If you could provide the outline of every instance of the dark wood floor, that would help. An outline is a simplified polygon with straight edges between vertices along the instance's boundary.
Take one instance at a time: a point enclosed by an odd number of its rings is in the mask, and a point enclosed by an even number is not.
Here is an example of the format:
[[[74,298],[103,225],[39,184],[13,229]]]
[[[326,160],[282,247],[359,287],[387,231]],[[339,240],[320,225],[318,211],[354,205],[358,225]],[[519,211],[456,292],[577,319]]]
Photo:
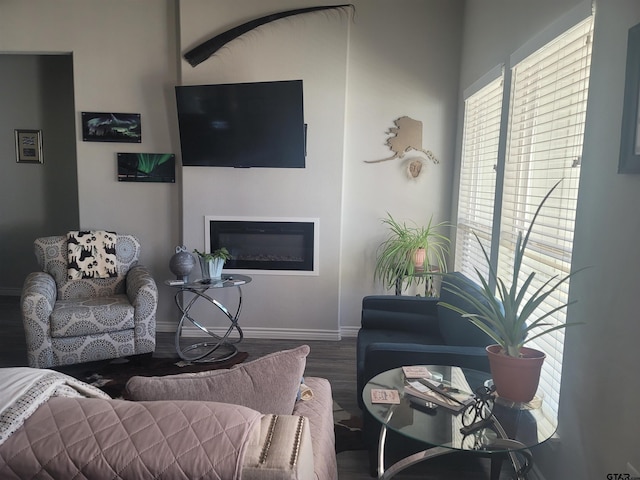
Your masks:
[[[249,360],[273,352],[303,344],[309,345],[311,350],[304,375],[326,377],[331,383],[334,400],[345,410],[353,414],[359,415],[356,396],[355,345],[355,338],[346,338],[339,341],[318,341],[251,339],[244,339],[238,348],[249,353]],[[0,367],[27,366],[25,340],[19,309],[19,297],[0,296]],[[489,478],[489,466],[488,461],[468,465],[463,462],[452,462],[445,459],[437,459],[426,464],[414,466],[393,478],[404,479],[443,480],[456,479],[483,480]],[[339,476],[340,480],[370,480],[367,452],[363,451],[349,451],[338,454]],[[173,335],[169,333],[157,333],[156,356],[166,357],[175,355]],[[511,479],[512,470],[505,464],[499,480]]]

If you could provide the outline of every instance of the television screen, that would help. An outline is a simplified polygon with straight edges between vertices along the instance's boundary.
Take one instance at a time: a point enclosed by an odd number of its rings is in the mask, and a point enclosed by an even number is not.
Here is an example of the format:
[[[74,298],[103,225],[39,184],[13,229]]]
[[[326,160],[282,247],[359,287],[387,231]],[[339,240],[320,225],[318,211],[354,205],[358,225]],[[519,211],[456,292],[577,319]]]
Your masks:
[[[185,86],[175,86],[183,166],[267,167],[282,168],[305,168],[305,135],[302,80],[266,82]]]

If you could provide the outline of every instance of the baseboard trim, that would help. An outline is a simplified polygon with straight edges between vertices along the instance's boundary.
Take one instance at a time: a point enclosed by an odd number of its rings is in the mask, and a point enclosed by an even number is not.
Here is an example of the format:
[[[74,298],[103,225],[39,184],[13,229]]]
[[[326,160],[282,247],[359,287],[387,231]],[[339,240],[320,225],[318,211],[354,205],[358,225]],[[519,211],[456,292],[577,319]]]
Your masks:
[[[340,327],[339,331],[316,329],[263,328],[259,327],[246,327],[241,325],[243,333],[245,338],[254,338],[258,339],[263,338],[287,340],[317,340],[338,341],[342,338],[356,338],[360,327]],[[163,322],[158,322],[156,326],[156,331],[164,333],[174,333],[176,328],[175,323]],[[183,337],[202,337],[202,332],[195,327],[185,327],[183,331]],[[220,327],[211,329],[217,335],[224,335],[226,332],[226,328]]]
[[[296,329],[248,327],[241,326],[245,338],[253,338],[258,339],[263,338],[289,340],[314,340],[337,341],[341,339],[340,331],[336,331],[316,329]],[[184,327],[183,332],[183,337],[203,337],[202,331],[195,327]],[[176,328],[176,324],[159,323],[155,326],[158,332],[170,333],[174,333]],[[224,335],[228,329],[222,327],[210,329],[215,335]],[[235,333],[233,337],[238,336]]]
[[[340,333],[341,337],[347,338],[345,337],[353,338],[357,337],[360,327],[358,326],[342,326],[344,327],[340,327]]]

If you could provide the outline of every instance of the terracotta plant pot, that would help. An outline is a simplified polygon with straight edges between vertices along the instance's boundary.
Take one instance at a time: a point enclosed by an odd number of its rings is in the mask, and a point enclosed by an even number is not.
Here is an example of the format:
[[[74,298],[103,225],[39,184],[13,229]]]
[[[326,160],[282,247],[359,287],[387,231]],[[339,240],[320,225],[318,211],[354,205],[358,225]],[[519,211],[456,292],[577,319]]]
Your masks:
[[[522,403],[531,401],[534,397],[538,387],[541,369],[546,355],[540,351],[525,347],[521,347],[522,358],[511,357],[500,353],[501,347],[497,345],[490,345],[486,347],[492,376],[498,395],[509,400]]]
[[[424,270],[425,266],[426,254],[426,249],[424,248],[418,248],[413,254],[413,261],[414,267],[416,271],[420,271]]]

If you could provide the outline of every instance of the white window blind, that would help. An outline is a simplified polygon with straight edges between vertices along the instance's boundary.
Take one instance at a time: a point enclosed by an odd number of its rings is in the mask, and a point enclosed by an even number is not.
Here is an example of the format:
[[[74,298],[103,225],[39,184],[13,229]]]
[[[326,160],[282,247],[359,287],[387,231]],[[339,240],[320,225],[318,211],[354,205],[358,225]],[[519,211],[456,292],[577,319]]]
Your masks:
[[[478,236],[488,254],[490,254],[493,222],[496,181],[503,89],[503,76],[501,71],[500,76],[492,81],[465,100],[462,153],[456,234],[455,269],[476,280],[475,267],[479,270],[488,279],[488,266],[474,233]]]
[[[563,276],[570,273],[575,214],[578,190],[589,79],[593,23],[591,16],[513,67],[508,141],[506,155],[498,264],[498,276],[510,279],[513,265],[515,244],[519,233],[526,230],[538,205],[544,196],[557,181],[563,180],[547,202],[536,222],[522,266],[521,282],[533,271],[537,271],[533,291],[554,275]],[[564,341],[564,329],[526,344],[547,354],[542,373],[539,392],[544,396],[543,408],[553,417],[557,415]],[[540,314],[568,301],[568,281],[539,307]],[[566,312],[563,308],[549,321],[557,323],[565,322]]]

